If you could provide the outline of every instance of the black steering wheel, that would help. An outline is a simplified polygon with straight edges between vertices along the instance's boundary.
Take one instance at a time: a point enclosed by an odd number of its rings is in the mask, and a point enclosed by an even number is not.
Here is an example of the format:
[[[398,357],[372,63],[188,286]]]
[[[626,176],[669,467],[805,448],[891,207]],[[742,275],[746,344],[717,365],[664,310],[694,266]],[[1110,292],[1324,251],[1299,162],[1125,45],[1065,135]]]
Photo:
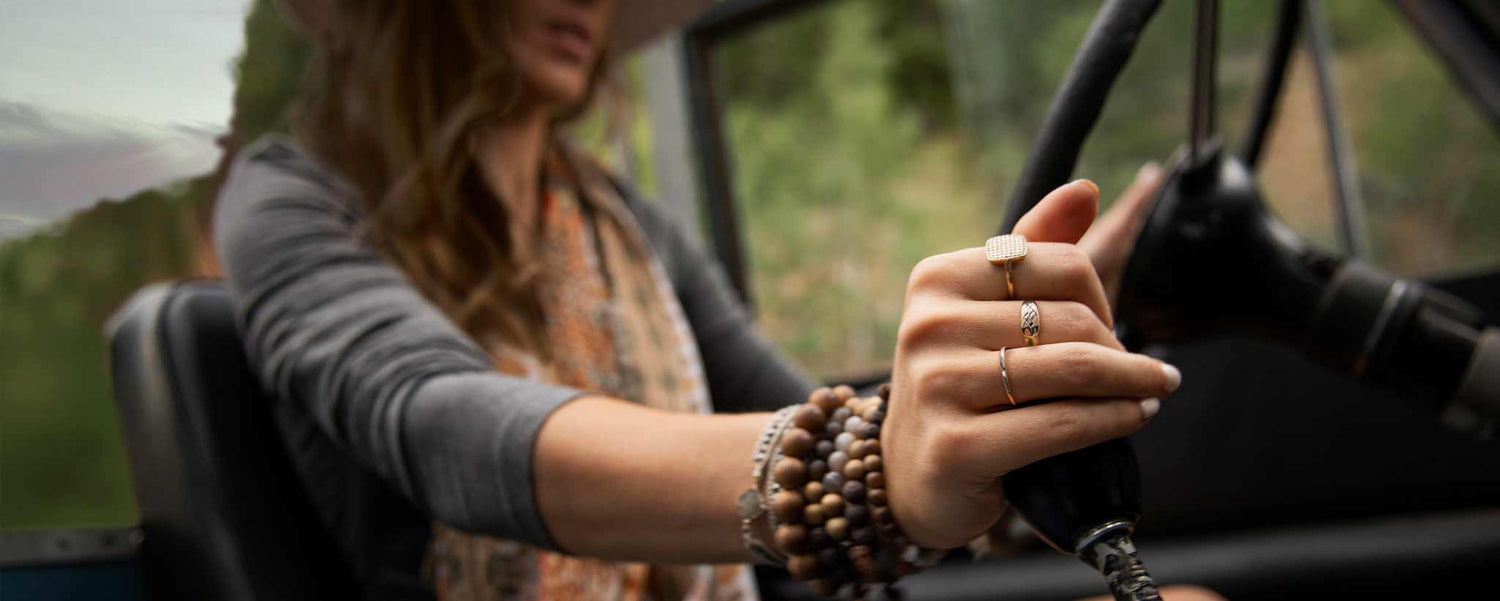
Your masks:
[[[1334,369],[1432,408],[1449,425],[1488,437],[1500,420],[1500,334],[1474,306],[1415,281],[1400,279],[1359,261],[1363,246],[1355,181],[1348,168],[1327,72],[1329,45],[1317,2],[1284,0],[1248,133],[1240,151],[1232,154],[1214,134],[1217,0],[1199,0],[1195,35],[1189,141],[1173,160],[1170,173],[1140,234],[1124,274],[1116,316],[1122,340],[1132,349],[1226,333],[1249,333],[1282,341]],[[1338,198],[1347,217],[1340,232],[1344,256],[1316,249],[1269,212],[1258,187],[1255,170],[1282,86],[1283,76],[1300,23],[1305,22],[1319,81]],[[1109,0],[1100,10],[1056,95],[1009,203],[1003,228],[1006,233],[1045,193],[1069,180],[1080,151],[1133,47],[1161,3],[1157,0]]]
[[[1399,279],[1352,258],[1315,249],[1269,212],[1257,185],[1255,168],[1279,98],[1286,66],[1300,23],[1307,20],[1313,57],[1319,66],[1324,115],[1340,201],[1347,215],[1358,210],[1357,191],[1345,165],[1336,111],[1327,77],[1329,46],[1316,2],[1284,0],[1247,137],[1238,153],[1230,153],[1214,133],[1217,0],[1197,0],[1189,140],[1170,162],[1169,173],[1126,266],[1116,316],[1119,336],[1130,349],[1234,332],[1267,336],[1320,359],[1325,365],[1433,408],[1449,425],[1487,436],[1500,420],[1500,330],[1487,326],[1483,315],[1468,304],[1415,281]],[[1139,478],[1133,452],[1125,438],[1039,461],[1005,476],[1006,496],[1042,538],[1063,552],[1076,553],[1109,575],[1108,567],[1092,559],[1089,547],[1104,533],[1131,530],[1140,512]],[[1018,183],[1009,200],[1001,233],[1007,233],[1046,193],[1070,179],[1085,140],[1095,126],[1109,92],[1161,0],[1108,0],[1097,14],[1048,111]],[[1360,255],[1359,221],[1350,218],[1342,233],[1346,253]]]

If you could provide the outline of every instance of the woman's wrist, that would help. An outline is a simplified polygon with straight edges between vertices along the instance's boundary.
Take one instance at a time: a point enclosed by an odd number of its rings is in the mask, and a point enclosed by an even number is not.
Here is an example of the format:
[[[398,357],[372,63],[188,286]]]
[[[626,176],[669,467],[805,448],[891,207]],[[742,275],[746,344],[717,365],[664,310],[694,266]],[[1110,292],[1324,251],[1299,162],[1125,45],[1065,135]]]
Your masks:
[[[771,413],[709,415],[661,411],[606,397],[583,397],[561,407],[544,423],[535,448],[533,479],[541,518],[558,546],[570,553],[604,559],[659,563],[731,563],[747,561],[733,499],[745,490],[750,470],[746,458]]]
[[[758,497],[764,500],[774,527],[774,545],[794,577],[806,581],[818,594],[831,595],[849,585],[857,598],[871,587],[889,584],[918,567],[929,555],[905,537],[888,505],[880,438],[890,388],[883,386],[879,397],[860,398],[847,386],[816,390],[805,404],[796,407],[788,423],[771,422],[767,430],[781,429],[775,454],[756,456],[772,466]]]

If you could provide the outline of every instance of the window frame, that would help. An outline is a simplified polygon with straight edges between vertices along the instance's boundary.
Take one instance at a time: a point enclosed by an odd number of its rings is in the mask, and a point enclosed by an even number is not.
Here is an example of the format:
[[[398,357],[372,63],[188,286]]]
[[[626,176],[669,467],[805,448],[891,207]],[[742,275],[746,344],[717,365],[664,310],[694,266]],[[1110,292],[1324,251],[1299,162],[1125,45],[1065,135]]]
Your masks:
[[[700,195],[699,206],[704,217],[710,244],[740,300],[753,311],[754,301],[742,239],[738,204],[734,193],[733,164],[725,138],[722,103],[716,93],[717,75],[714,63],[714,53],[721,43],[767,22],[781,19],[826,3],[831,0],[730,0],[718,3],[683,29],[681,49],[688,93],[689,127]]]

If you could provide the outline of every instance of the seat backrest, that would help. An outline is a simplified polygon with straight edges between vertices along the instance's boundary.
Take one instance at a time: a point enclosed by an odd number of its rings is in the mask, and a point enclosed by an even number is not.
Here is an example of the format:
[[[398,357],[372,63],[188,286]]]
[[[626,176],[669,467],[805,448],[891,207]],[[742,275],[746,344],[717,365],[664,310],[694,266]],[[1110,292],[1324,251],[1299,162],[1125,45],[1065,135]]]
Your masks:
[[[355,590],[333,542],[308,501],[277,432],[271,402],[248,367],[229,296],[221,283],[212,280],[153,285],[138,292],[107,325],[114,392],[144,534],[142,555],[153,599],[285,600],[346,598]]]

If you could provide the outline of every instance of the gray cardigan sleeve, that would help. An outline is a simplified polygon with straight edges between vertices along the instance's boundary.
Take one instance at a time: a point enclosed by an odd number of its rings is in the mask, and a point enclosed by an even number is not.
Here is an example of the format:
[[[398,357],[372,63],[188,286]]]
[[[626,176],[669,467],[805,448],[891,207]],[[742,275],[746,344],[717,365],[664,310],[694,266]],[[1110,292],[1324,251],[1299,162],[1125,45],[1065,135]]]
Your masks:
[[[361,464],[382,476],[434,517],[452,526],[548,547],[553,546],[535,504],[532,483],[532,450],[541,425],[554,409],[579,395],[579,391],[506,376],[494,371],[486,354],[415,289],[402,273],[360,238],[359,204],[354,193],[289,143],[267,140],[243,150],[219,198],[215,222],[216,243],[237,308],[248,354],[264,384],[280,401],[301,404],[320,428]]]
[[[353,460],[382,477],[436,519],[456,527],[553,548],[534,499],[532,461],[537,433],[551,412],[581,392],[495,373],[487,355],[415,289],[402,273],[362,239],[360,204],[354,191],[290,142],[269,138],[242,151],[219,198],[215,220],[216,243],[237,308],[249,359],[269,391],[281,402],[297,403]],[[803,400],[812,384],[759,335],[718,268],[670,218],[623,187],[621,191],[669,274],[699,345],[715,410],[723,412],[767,411]]]

